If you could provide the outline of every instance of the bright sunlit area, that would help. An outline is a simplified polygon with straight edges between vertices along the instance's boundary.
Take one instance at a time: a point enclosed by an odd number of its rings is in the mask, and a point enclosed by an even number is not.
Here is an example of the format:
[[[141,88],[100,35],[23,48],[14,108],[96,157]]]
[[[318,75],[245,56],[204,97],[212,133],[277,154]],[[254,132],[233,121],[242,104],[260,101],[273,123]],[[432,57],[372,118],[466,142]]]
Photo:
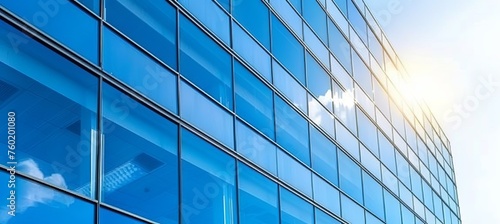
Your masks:
[[[424,0],[420,1],[408,0],[365,0],[401,59],[411,77],[408,90],[426,101],[451,142],[461,210],[462,224],[490,224],[500,223],[500,217],[498,201],[500,201],[500,161],[500,12],[500,0],[444,0],[438,1]]]

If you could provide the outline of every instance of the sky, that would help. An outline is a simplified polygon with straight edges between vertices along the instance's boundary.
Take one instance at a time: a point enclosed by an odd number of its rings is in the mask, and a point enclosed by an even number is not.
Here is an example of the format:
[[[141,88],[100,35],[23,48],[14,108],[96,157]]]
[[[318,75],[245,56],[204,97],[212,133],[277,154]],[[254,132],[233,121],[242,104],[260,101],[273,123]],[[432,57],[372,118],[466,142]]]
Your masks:
[[[454,162],[463,224],[490,224],[500,223],[500,171],[500,1],[494,0],[365,0],[401,59],[411,77],[411,84],[415,94],[425,99],[450,141]]]

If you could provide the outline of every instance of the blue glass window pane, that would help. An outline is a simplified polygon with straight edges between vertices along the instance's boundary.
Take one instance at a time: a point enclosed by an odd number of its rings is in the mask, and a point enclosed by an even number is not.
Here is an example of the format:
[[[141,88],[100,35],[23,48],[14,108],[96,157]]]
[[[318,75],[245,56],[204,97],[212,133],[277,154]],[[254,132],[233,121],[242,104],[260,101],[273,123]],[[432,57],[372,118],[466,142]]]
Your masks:
[[[125,95],[107,84],[103,84],[103,108],[104,156],[104,166],[101,189],[103,202],[137,214],[161,223],[167,223],[178,222],[178,187],[177,149],[178,129],[176,125]]]
[[[423,201],[423,196],[422,187],[421,182],[422,184],[422,179],[418,173],[414,168],[410,167],[411,185],[412,186],[411,188],[414,195],[418,198]]]
[[[238,200],[239,204],[239,223],[244,224],[271,223],[279,223],[278,189],[278,185],[242,163],[238,163],[238,180],[239,196]]]
[[[341,64],[350,72],[351,72],[351,48],[349,44],[346,39],[335,25],[329,18],[328,20],[329,30],[329,47]]]
[[[308,112],[309,117],[313,120],[313,122],[320,126],[323,130],[333,138],[335,137],[334,128],[334,119],[333,115],[329,113],[329,111],[322,106],[315,98],[310,95],[308,95],[309,101],[309,114]]]
[[[384,50],[381,45],[379,41],[377,39],[375,35],[372,31],[368,29],[368,43],[370,51],[376,60],[380,65],[384,64]]]
[[[322,205],[330,211],[336,214],[340,214],[340,195],[338,190],[331,185],[320,178],[314,174],[313,178],[314,194],[314,200],[318,203]]]
[[[378,219],[378,218],[367,211],[365,211],[365,215],[366,221],[367,224],[384,224],[383,222]],[[383,208],[382,209],[383,211]]]
[[[98,21],[77,7],[70,0],[39,1],[35,1],[25,4],[19,4],[19,2],[7,0],[0,0],[0,5],[6,8],[44,32],[51,36],[55,39],[90,61],[96,64],[98,63]]]
[[[365,224],[364,209],[359,205],[344,195],[343,194],[341,198],[342,206],[342,217],[350,223],[353,224]]]
[[[387,186],[393,193],[398,194],[399,185],[398,184],[398,180],[396,176],[384,166],[382,166],[382,180],[385,186]]]
[[[158,103],[171,111],[177,114],[177,80],[175,75],[134,47],[108,28],[103,29],[103,68],[111,74]]]
[[[308,169],[291,157],[284,152],[279,149],[277,153],[278,167],[278,176],[286,182],[290,184],[304,193],[312,197],[312,192],[311,173]]]
[[[423,192],[424,199],[424,203],[427,208],[431,210],[433,210],[433,202],[432,191],[431,187],[425,182],[422,182]]]
[[[176,11],[171,5],[164,1],[160,0],[145,0],[140,2],[132,0],[105,0],[106,16],[105,20],[150,52],[170,66],[175,69],[177,68],[177,50],[176,41],[177,37],[176,26]]]
[[[380,165],[380,161],[367,149],[363,146],[360,146],[361,156],[361,161],[363,166],[365,167],[374,175],[380,180],[382,180]]]
[[[359,149],[359,145],[358,141],[355,136],[346,129],[340,122],[336,121],[336,139],[344,149],[346,149],[348,153],[352,155],[356,160],[359,160],[360,156]]]
[[[289,0],[289,1],[296,10],[300,13],[302,13],[302,0]]]
[[[298,41],[282,23],[274,16],[272,16],[272,53],[301,83],[305,84],[304,55],[304,48]]]
[[[308,132],[308,122],[285,102],[279,97],[275,97],[275,104],[276,126],[276,139],[277,143],[284,147],[288,151],[298,158],[303,162],[310,165],[309,147]]]
[[[224,110],[199,92],[194,89],[185,82],[181,82],[181,117],[217,139],[230,148],[234,148],[233,119],[231,114]],[[203,114],[211,116],[209,120],[204,116],[200,116],[200,110]]]
[[[361,168],[353,161],[346,155],[342,152],[338,150],[339,154],[338,156],[339,168],[339,184],[341,189],[346,193],[357,201],[361,203],[363,202],[363,191],[362,187]]]
[[[358,108],[356,110],[357,114],[358,124],[358,138],[359,136],[361,142],[365,144],[368,149],[378,157],[379,157],[378,145],[377,138],[377,129],[376,127],[366,115]]]
[[[330,111],[332,111],[332,94],[330,77],[325,71],[311,55],[307,53],[307,84],[308,88],[321,103]]]
[[[235,77],[236,109],[236,113],[245,120],[272,139],[274,139],[274,124],[273,101],[273,92],[263,83],[242,65],[238,62],[235,62],[234,67]]]
[[[191,12],[197,18],[206,26],[212,31],[228,45],[229,45],[230,41],[230,20],[228,16],[216,3],[212,1],[186,0],[179,0],[179,2]],[[181,33],[183,26],[181,23]]]
[[[185,17],[181,15],[180,20],[180,48],[181,52],[180,59],[180,73],[215,99],[230,109],[232,109],[232,84],[231,61],[231,56]],[[197,5],[200,1],[196,1]]]
[[[232,0],[216,0],[225,10],[230,11],[230,1]],[[237,3],[232,3],[235,4]]]
[[[273,59],[273,76],[274,84],[280,91],[284,93],[287,98],[296,106],[304,112],[307,112],[307,99],[306,90],[286,71],[276,62]]]
[[[103,207],[99,207],[99,223],[104,224],[112,224],[116,223],[125,224],[144,224],[145,222],[140,221],[127,216]]]
[[[236,124],[236,148],[238,152],[242,154],[255,163],[273,174],[277,175],[276,154],[276,146],[263,137],[256,133],[243,123],[238,121]]]
[[[353,52],[353,62],[352,60],[353,67],[353,71],[354,79],[367,94],[371,99],[373,96],[372,77],[369,69],[368,68],[358,55],[358,54]]]
[[[44,223],[54,223],[55,217],[58,223],[91,224],[95,223],[94,216],[95,207],[93,204],[57,190],[26,179],[17,175],[15,179],[15,187],[9,188],[8,184],[11,179],[10,175],[2,169],[0,172],[0,181],[5,184],[0,187],[0,191],[4,193],[5,197],[4,201],[5,205],[2,206],[0,219],[0,223],[11,224]],[[57,185],[57,181],[61,181],[61,176],[53,175],[46,177],[45,181]],[[14,212],[9,214],[8,212],[13,210],[6,205],[13,203],[9,197],[15,197],[15,205]],[[21,168],[34,167],[33,164],[23,163],[17,163],[17,169]],[[15,194],[9,194],[10,190],[15,190]]]
[[[287,1],[288,0],[270,0],[270,2],[272,6],[276,11],[291,28],[293,32],[301,38],[302,36],[302,19],[293,8]]]
[[[380,154],[380,158],[384,165],[388,167],[392,172],[396,173],[396,172],[395,149],[390,141],[383,134],[379,132],[378,134],[378,138]]]
[[[90,9],[95,13],[98,15],[99,15],[100,11],[100,1],[102,0],[77,0]]]
[[[247,30],[265,47],[268,49],[270,49],[269,14],[268,8],[260,1],[238,1],[233,4],[232,9],[232,14],[245,28]],[[233,41],[235,40],[233,37]]]
[[[407,207],[402,206],[402,224],[415,224],[415,217],[411,211],[406,208]]]
[[[320,39],[316,36],[310,28],[305,25],[304,26],[304,40],[306,44],[316,56],[325,67],[329,67],[329,52],[327,49],[326,45],[322,43]]]
[[[396,153],[397,171],[398,171],[397,174],[398,178],[407,186],[405,187],[411,187],[409,169],[409,165],[407,161],[405,159],[400,153]]]
[[[401,219],[400,204],[398,200],[388,192],[389,191],[384,190],[384,199],[385,207],[386,223],[389,224],[401,224]]]
[[[237,204],[236,200],[235,179],[235,160],[199,137],[188,131],[183,129],[182,132],[182,200],[182,223],[236,223],[236,208]]]
[[[327,179],[333,184],[338,185],[338,180],[337,157],[337,147],[327,138],[312,126],[310,136],[311,134],[311,146],[312,166],[317,172]]]
[[[381,219],[384,220],[384,207],[383,194],[383,190],[382,186],[371,177],[367,173],[363,172],[363,184],[364,200],[364,204],[366,208],[367,208],[377,216]]]
[[[233,36],[233,49],[241,56],[265,78],[270,81],[271,79],[271,58],[268,53],[249,36],[240,26],[233,22],[232,32]]]
[[[367,26],[365,20],[352,1],[348,0],[347,0],[348,8],[347,6],[348,12],[348,17],[353,27],[358,34],[364,42],[365,43],[367,43]]]
[[[313,210],[313,206],[297,196],[284,188],[280,188],[280,196],[281,218],[281,223],[286,224],[298,224],[296,223],[305,224],[313,224],[314,222]]]
[[[348,0],[331,0],[333,1],[337,4],[338,8],[342,11],[345,16],[347,16],[348,12],[347,14],[347,1],[350,1]]]
[[[5,37],[0,39],[0,87],[1,91],[0,112],[6,116],[0,123],[6,128],[0,135],[5,141],[0,141],[0,147],[7,149],[7,112],[15,112],[16,128],[16,160],[18,164],[18,171],[40,179],[53,178],[59,178],[53,184],[62,188],[71,190],[88,197],[94,197],[95,190],[83,192],[77,191],[80,186],[91,183],[95,185],[95,170],[92,165],[96,154],[95,142],[97,127],[97,101],[98,79],[76,65],[5,23],[0,21],[0,36]],[[9,167],[7,154],[0,159],[0,163]],[[13,42],[9,41],[9,37],[16,38],[11,40],[22,41],[13,48]]]
[[[327,17],[325,12],[322,8],[317,1],[310,1],[306,0],[302,2],[304,8],[303,15],[307,23],[311,26],[314,31],[326,45],[327,41],[328,43],[327,34]]]
[[[352,90],[343,91],[340,87],[336,82],[332,82],[333,86],[333,97],[332,102],[333,100],[334,111],[337,116],[347,127],[352,133],[357,133],[357,126],[356,119],[355,104]]]
[[[322,211],[316,208],[315,209],[315,223],[318,224],[340,224],[340,222]]]

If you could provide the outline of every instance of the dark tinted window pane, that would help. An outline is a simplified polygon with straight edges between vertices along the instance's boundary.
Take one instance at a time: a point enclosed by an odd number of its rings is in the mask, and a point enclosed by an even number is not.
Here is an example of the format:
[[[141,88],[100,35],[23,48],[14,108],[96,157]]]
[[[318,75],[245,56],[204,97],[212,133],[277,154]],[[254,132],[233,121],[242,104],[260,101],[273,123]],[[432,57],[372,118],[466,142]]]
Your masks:
[[[182,130],[182,223],[236,223],[236,208],[235,171],[235,163],[234,159],[187,130]]]
[[[230,30],[229,25],[230,21],[228,16],[214,1],[210,1],[204,0],[205,1],[193,0],[179,0],[179,2],[198,18],[202,23],[212,31],[227,44],[229,45],[230,41]],[[225,0],[223,1],[229,1]]]
[[[281,219],[281,223],[286,224],[294,224],[298,223],[303,224],[310,224],[314,223],[313,210],[313,206],[297,196],[284,188],[280,188],[280,195]]]
[[[0,137],[5,140],[0,145],[7,150],[7,112],[15,112],[16,159],[19,164],[25,164],[23,168],[18,167],[19,171],[40,179],[52,178],[53,184],[63,188],[75,191],[87,197],[94,197],[94,189],[81,192],[81,187],[88,184],[95,184],[95,171],[91,165],[95,160],[97,121],[97,97],[98,79],[84,70],[30,38],[4,23],[0,22],[0,42],[0,112],[6,116],[0,123],[5,127],[5,131],[0,133]],[[8,167],[8,157],[6,153],[0,162]],[[20,41],[19,45],[13,46],[8,37],[17,38],[12,40]]]
[[[242,65],[238,62],[234,63],[235,78],[236,106],[236,113],[252,125],[272,139],[274,139],[274,125],[273,102],[273,92],[263,83]]]
[[[267,7],[260,1],[250,1],[246,0],[244,1],[239,1],[234,3],[232,8],[233,8],[232,14],[255,38],[269,50],[270,45],[269,32],[269,11]]]
[[[146,223],[135,219],[134,219],[123,214],[118,213],[117,211],[113,211],[109,209],[100,206],[99,211],[99,223],[104,224],[112,224],[116,223],[125,224],[141,224]]]
[[[180,20],[180,47],[181,51],[180,62],[181,63],[180,70],[181,74],[187,78],[196,85],[206,92],[215,99],[232,110],[232,84],[231,61],[231,56],[218,45],[185,17],[181,15]]]
[[[103,34],[104,41],[103,64],[104,69],[111,74],[158,103],[168,109],[176,113],[177,111],[177,85],[176,76],[140,51],[108,28],[105,28]]]
[[[10,10],[52,37],[92,62],[97,64],[98,50],[98,22],[76,6],[70,0],[38,1],[32,1],[29,3],[19,4],[19,2],[7,0],[0,0],[0,5]]]
[[[272,16],[272,52],[276,57],[301,83],[305,84],[304,63],[304,48],[283,24],[274,16]]]
[[[178,222],[178,191],[177,182],[178,178],[177,159],[177,125],[162,117],[105,83],[103,90],[104,166],[101,189],[104,202],[161,223]]]
[[[239,223],[244,224],[271,223],[279,223],[278,192],[278,185],[247,166],[240,163],[238,163],[238,167],[239,209]]]
[[[337,154],[337,149],[335,145],[315,128],[311,128],[311,143],[312,165],[313,169],[334,184],[338,186]]]
[[[164,1],[160,0],[146,0],[142,1],[126,0],[106,0],[106,20],[126,35],[173,68],[177,68],[176,28],[176,11],[171,5]]]
[[[348,157],[343,153],[339,151],[339,180],[340,178],[339,184],[341,189],[350,196],[360,203],[363,202],[361,171],[361,168]]]
[[[1,210],[0,222],[8,224],[46,223],[54,223],[55,218],[59,224],[60,223],[91,224],[95,223],[94,216],[94,205],[88,202],[51,188],[28,180],[20,176],[16,176],[14,188],[9,188],[8,183],[12,179],[8,173],[2,169],[0,172],[0,181],[6,184],[0,187],[0,191],[3,192],[7,200],[3,199],[5,203]],[[8,193],[12,190],[15,190],[15,209],[14,216],[9,214],[10,208],[6,205],[11,203],[8,197],[12,196]],[[57,181],[61,181],[61,176],[53,174],[45,179],[46,182],[57,185]],[[17,163],[17,169],[28,169],[35,165],[24,162]],[[30,172],[37,172],[32,170]]]
[[[305,163],[309,165],[310,164],[310,160],[308,142],[308,122],[300,115],[279,97],[276,97],[275,102],[276,128],[276,139],[277,143],[284,147],[288,151]]]

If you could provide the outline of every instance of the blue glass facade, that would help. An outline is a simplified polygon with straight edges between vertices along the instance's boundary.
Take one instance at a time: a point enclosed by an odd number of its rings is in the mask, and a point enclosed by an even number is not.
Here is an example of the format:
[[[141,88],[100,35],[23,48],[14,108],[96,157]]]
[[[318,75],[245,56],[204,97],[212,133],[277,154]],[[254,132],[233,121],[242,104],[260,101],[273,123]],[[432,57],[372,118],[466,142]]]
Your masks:
[[[45,0],[24,2],[0,0],[0,113],[3,118],[0,146],[7,151],[7,117],[10,111],[16,113],[16,216],[8,216],[8,206],[0,206],[0,223],[256,223],[461,224],[450,143],[425,103],[406,93],[403,84],[408,76],[386,37],[362,0],[80,0]],[[0,159],[0,190],[9,198],[9,159],[6,152]]]

